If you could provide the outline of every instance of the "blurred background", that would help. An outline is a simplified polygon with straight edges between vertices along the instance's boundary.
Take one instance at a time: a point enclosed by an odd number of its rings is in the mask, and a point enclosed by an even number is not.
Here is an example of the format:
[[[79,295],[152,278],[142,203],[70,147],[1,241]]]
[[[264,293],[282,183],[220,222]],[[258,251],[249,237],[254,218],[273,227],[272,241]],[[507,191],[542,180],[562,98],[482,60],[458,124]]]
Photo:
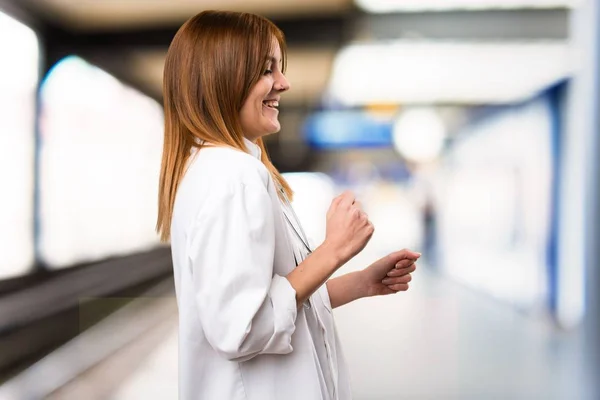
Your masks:
[[[167,47],[183,21],[206,8],[249,11],[269,17],[284,31],[289,45],[288,76],[293,88],[281,101],[282,132],[266,139],[270,155],[296,192],[294,205],[314,246],[324,239],[324,216],[332,198],[347,188],[356,191],[377,229],[367,248],[336,274],[360,269],[391,251],[408,248],[424,253],[408,293],[362,300],[335,310],[338,330],[350,367],[355,399],[599,399],[600,352],[600,276],[598,94],[599,5],[597,0],[175,0],[0,0],[0,399],[175,399],[177,395],[177,318],[169,247],[160,244],[154,231],[162,138],[162,69]]]

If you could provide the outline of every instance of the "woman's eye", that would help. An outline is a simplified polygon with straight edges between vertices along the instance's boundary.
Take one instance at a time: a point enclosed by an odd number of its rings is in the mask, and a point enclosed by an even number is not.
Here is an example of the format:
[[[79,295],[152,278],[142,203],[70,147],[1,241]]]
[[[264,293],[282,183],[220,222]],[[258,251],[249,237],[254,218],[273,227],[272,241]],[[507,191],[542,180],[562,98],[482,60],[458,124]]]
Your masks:
[[[268,75],[272,74],[273,71],[269,69],[267,69],[266,71],[265,69],[264,75]]]

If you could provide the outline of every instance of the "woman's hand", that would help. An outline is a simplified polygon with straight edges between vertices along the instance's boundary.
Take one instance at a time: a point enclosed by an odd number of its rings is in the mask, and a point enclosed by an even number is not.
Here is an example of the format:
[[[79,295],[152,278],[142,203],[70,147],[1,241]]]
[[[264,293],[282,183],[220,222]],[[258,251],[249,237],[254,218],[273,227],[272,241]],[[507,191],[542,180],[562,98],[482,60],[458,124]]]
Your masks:
[[[391,294],[408,290],[411,279],[411,273],[415,271],[416,267],[416,262],[422,254],[405,249],[400,251],[392,253],[374,262],[370,266],[359,272],[363,286],[362,291],[365,297]]]
[[[324,247],[331,249],[340,260],[341,264],[344,264],[361,251],[362,251],[372,236],[374,231],[374,227],[351,192],[347,191],[334,199],[327,213],[326,236],[324,243]]]

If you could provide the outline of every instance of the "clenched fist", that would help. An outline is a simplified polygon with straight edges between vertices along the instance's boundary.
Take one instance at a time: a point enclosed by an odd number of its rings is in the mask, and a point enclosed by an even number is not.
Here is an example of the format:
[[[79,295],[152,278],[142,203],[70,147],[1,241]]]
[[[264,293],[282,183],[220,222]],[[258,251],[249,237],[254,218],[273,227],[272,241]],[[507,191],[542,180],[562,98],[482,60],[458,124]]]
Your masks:
[[[373,235],[374,228],[368,217],[355,197],[351,192],[346,191],[333,200],[327,213],[326,236],[324,243],[336,253],[343,263],[348,261],[357,254],[362,251]]]

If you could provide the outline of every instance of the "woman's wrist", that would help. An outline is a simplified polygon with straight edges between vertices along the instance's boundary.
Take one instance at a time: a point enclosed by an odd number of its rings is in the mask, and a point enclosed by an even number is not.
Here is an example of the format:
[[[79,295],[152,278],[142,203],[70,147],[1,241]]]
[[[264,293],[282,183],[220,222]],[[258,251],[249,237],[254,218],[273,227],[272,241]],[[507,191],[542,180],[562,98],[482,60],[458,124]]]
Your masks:
[[[329,280],[327,284],[332,309],[359,299],[366,296],[367,292],[362,273],[359,271],[351,272]]]
[[[359,270],[361,271],[356,271],[351,274],[354,274],[353,278],[355,290],[356,296],[355,294],[356,299],[364,298],[370,296],[368,288],[367,281],[365,276],[364,270]]]
[[[332,245],[326,239],[314,252],[322,253],[322,256],[327,260],[327,264],[334,267],[333,273],[334,272],[347,262],[346,261],[340,251]]]
[[[337,252],[328,244],[323,244],[317,248],[304,260],[286,276],[288,280],[296,292],[298,307],[305,302],[319,287],[325,283],[336,270],[340,268],[343,263]]]

